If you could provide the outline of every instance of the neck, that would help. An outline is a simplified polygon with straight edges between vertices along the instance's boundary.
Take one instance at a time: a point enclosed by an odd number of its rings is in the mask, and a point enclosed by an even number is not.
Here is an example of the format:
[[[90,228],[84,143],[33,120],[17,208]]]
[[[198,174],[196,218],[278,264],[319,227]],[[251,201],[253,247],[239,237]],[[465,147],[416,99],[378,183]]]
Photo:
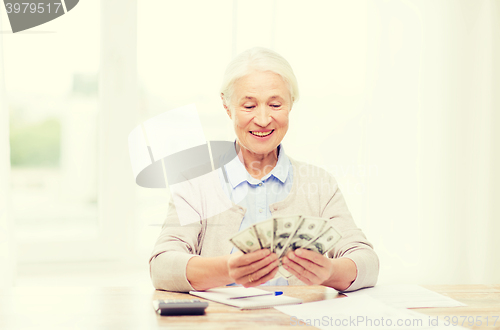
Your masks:
[[[257,154],[241,146],[237,140],[236,147],[236,151],[238,155],[239,159],[244,165],[249,174],[256,179],[260,179],[266,175],[276,166],[278,158],[278,149],[276,148],[270,152],[266,154]]]

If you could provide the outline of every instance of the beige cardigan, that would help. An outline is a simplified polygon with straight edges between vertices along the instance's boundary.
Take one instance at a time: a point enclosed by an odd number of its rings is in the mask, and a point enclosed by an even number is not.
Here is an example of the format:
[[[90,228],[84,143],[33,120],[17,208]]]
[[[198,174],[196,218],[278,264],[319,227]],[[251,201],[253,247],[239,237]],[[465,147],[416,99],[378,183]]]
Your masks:
[[[246,209],[231,202],[224,193],[216,170],[206,175],[200,180],[192,180],[189,188],[173,195],[170,201],[167,217],[150,259],[150,273],[153,284],[156,289],[172,291],[186,292],[193,289],[186,277],[186,267],[190,258],[197,256],[215,257],[230,254],[232,246],[228,239],[237,233],[245,213]],[[344,236],[326,256],[333,258],[346,257],[354,261],[357,267],[357,278],[346,291],[350,291],[376,285],[379,269],[379,261],[377,255],[361,230],[356,226],[335,180],[329,173],[318,167],[290,159],[293,167],[293,182],[290,194],[282,201],[270,205],[272,216],[297,214],[329,218],[332,226]],[[177,206],[184,202],[190,212],[183,211],[183,216],[189,215],[195,222],[181,227],[173,200]],[[295,276],[288,280],[290,285],[304,285]],[[206,217],[205,214],[217,214],[213,210],[215,203],[221,211],[218,215]]]

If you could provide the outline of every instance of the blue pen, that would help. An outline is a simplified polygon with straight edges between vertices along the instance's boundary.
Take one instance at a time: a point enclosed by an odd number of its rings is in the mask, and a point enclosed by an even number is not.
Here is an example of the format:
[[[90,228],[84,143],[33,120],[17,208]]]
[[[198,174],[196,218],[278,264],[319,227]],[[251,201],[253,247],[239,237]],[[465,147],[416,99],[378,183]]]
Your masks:
[[[253,295],[244,296],[236,297],[232,297],[228,299],[241,299],[254,297],[267,296],[269,295],[276,296],[282,295],[284,293],[281,291],[274,291],[276,292],[271,292],[263,294]]]

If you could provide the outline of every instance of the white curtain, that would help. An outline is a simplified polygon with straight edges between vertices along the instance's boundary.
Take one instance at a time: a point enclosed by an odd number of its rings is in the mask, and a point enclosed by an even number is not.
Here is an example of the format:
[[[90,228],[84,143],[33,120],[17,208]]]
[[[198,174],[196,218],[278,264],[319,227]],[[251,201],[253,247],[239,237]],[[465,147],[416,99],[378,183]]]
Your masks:
[[[3,57],[3,47],[2,40],[3,34],[0,33],[0,266],[0,288],[11,288],[14,278],[14,272],[13,243],[13,235],[12,222],[10,208],[10,157],[9,134],[9,115],[7,105],[5,89],[5,82],[3,74],[4,70]],[[0,16],[0,28],[2,27],[1,14]]]

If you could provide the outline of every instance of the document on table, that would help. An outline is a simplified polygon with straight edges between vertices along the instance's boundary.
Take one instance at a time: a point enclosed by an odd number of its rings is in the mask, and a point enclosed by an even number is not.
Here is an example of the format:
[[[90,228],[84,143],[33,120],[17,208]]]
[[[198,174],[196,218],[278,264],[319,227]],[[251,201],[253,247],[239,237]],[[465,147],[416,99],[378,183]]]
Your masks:
[[[220,303],[225,304],[243,309],[253,309],[268,308],[280,305],[293,304],[298,304],[303,303],[301,299],[283,295],[275,296],[272,295],[239,299],[229,299],[232,297],[240,297],[252,295],[256,295],[270,293],[267,291],[255,288],[234,287],[230,288],[211,289],[204,291],[189,291],[190,294]]]
[[[465,306],[467,305],[451,298],[432,291],[417,285],[405,284],[396,284],[394,285],[378,285],[372,288],[369,288],[343,293],[349,297],[356,297],[360,295],[368,295],[381,301],[388,305],[395,307],[412,308],[445,307],[450,307]]]
[[[325,300],[298,305],[286,306],[277,306],[276,309],[286,314],[290,315],[290,326],[310,325],[323,329],[375,329],[379,330],[386,329],[399,329],[412,330],[417,329],[421,330],[428,329],[446,329],[450,330],[450,326],[445,326],[442,321],[433,316],[429,316],[402,308],[396,308],[385,304],[378,300],[367,295],[361,295],[354,297],[341,298]],[[454,330],[466,328],[453,326]]]

